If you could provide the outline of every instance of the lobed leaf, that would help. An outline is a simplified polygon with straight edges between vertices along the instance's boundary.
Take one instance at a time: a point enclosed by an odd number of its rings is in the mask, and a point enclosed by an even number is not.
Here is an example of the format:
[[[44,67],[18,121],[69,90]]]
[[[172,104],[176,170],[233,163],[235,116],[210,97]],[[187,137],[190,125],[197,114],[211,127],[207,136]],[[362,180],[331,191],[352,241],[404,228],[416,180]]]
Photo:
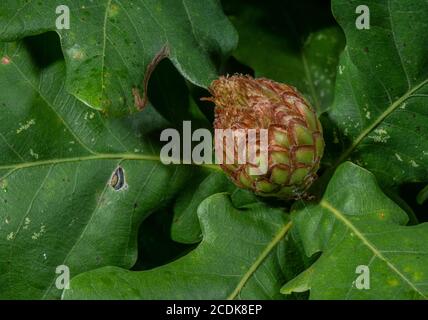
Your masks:
[[[427,182],[428,172],[428,111],[426,107],[428,100],[428,37],[426,31],[428,27],[428,7],[425,0],[411,0],[395,1],[391,0],[365,1],[370,11],[370,29],[357,30],[355,22],[358,15],[354,12],[361,2],[356,0],[348,1],[333,0],[332,5],[334,15],[345,32],[347,45],[339,63],[334,103],[328,114],[337,127],[334,135],[336,140],[326,149],[333,150],[337,146],[343,149],[336,164],[349,158],[373,172],[383,185],[394,186],[407,182]]]
[[[63,50],[67,65],[67,76],[66,87],[68,91],[90,107],[112,114],[122,114],[136,111],[134,104],[133,88],[139,88],[143,97],[148,78],[159,60],[164,57],[168,58],[186,79],[199,86],[207,87],[213,79],[217,77],[217,70],[222,61],[236,45],[237,37],[233,27],[223,14],[217,0],[200,1],[196,0],[132,0],[128,1],[114,0],[106,0],[94,2],[90,0],[75,1],[51,0],[47,1],[5,0],[0,5],[0,40],[9,41],[49,31],[56,31],[60,36]],[[70,29],[56,29],[56,20],[61,16],[55,12],[60,5],[68,6],[70,13]]]
[[[280,279],[290,279],[302,263],[287,233],[291,225],[287,216],[279,209],[274,209],[260,203],[254,203],[240,209],[234,207],[230,198],[224,194],[215,194],[202,202],[198,210],[203,236],[203,240],[197,248],[185,256],[171,263],[151,270],[135,272],[113,267],[107,267],[85,273],[72,279],[69,290],[64,290],[64,298],[69,299],[265,299],[280,299],[279,290]]]
[[[428,223],[411,226],[405,226],[408,220],[406,213],[397,205],[383,194],[372,174],[352,163],[346,162],[339,167],[331,180],[323,197],[319,204],[302,204],[292,215],[293,224],[302,240],[307,256],[322,251],[321,257],[309,268],[282,288],[282,293],[298,292],[310,290],[310,299],[428,299],[428,274],[426,266],[428,262],[428,252],[426,245],[428,238]],[[368,267],[368,276],[364,286],[358,286],[356,282],[360,273],[358,266]]]
[[[191,183],[193,169],[189,166],[165,166],[160,163],[157,132],[169,124],[150,107],[138,115],[109,120],[102,113],[89,109],[64,90],[65,65],[61,59],[42,68],[31,59],[25,42],[0,44],[0,55],[9,57],[7,63],[0,64],[0,186],[0,297],[33,299],[40,298],[58,298],[62,290],[55,285],[57,266],[68,265],[72,277],[84,271],[107,265],[129,268],[135,263],[137,251],[137,228],[144,218],[170,201],[187,183]],[[124,171],[124,185],[117,190],[111,180],[119,165]]]

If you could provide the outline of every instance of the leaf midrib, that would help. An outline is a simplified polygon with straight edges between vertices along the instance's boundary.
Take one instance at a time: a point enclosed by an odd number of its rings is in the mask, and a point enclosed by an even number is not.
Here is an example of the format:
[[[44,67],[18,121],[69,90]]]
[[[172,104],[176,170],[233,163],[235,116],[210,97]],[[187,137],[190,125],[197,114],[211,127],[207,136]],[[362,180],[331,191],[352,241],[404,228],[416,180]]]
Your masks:
[[[350,146],[345,150],[338,160],[334,166],[334,168],[347,159],[352,152],[356,149],[363,139],[364,139],[388,116],[393,112],[404,102],[408,99],[412,97],[412,94],[416,92],[426,84],[428,83],[428,79],[424,80],[417,85],[409,90],[403,95],[395,101],[372,123],[364,130],[360,133]]]
[[[154,161],[161,162],[160,156],[154,155],[146,155],[130,153],[119,153],[115,154],[109,153],[99,154],[85,156],[64,158],[57,158],[37,161],[25,162],[16,164],[12,164],[0,165],[0,170],[17,170],[26,168],[42,166],[65,163],[86,161],[103,160],[115,160],[117,159],[124,160]],[[221,171],[221,169],[218,165],[212,164],[190,164],[195,165]]]
[[[246,284],[266,258],[276,246],[285,236],[291,227],[293,222],[288,221],[278,232],[275,236],[267,245],[265,248],[243,276],[242,277],[238,284],[232,292],[227,298],[227,300],[231,300],[235,299],[242,289]]]
[[[394,272],[418,294],[425,299],[428,299],[428,297],[415,286],[412,281],[405,276],[402,272],[379,251],[374,244],[369,241],[350,220],[346,218],[344,213],[343,213],[337,209],[326,200],[321,200],[320,205],[324,208],[333,213],[336,218],[337,218],[347,227],[361,240],[364,245],[370,249],[376,257],[385,262],[388,267]]]

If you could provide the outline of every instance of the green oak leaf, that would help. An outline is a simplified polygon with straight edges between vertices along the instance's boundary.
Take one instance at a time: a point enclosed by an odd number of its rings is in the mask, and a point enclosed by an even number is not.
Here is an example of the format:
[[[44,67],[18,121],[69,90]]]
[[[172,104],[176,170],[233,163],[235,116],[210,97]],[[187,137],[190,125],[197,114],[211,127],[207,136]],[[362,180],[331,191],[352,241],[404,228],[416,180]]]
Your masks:
[[[408,220],[406,213],[397,205],[383,194],[373,175],[364,169],[348,161],[339,166],[330,182],[322,199],[318,204],[309,204],[301,203],[292,214],[293,226],[296,228],[308,256],[321,251],[322,255],[311,267],[289,282],[281,289],[283,293],[298,292],[310,290],[310,299],[428,299],[428,293],[428,257],[428,250],[426,246],[428,239],[428,223],[411,226],[405,226]],[[369,273],[365,283],[358,282],[359,266],[367,267]]]
[[[241,62],[253,68],[257,77],[265,77],[297,87],[308,99],[319,114],[326,110],[332,103],[333,99],[336,70],[340,54],[344,46],[344,40],[343,33],[335,22],[329,9],[322,2],[314,0],[286,1],[239,1],[225,1],[225,8],[237,30],[239,35],[239,44],[233,55]]]
[[[197,213],[197,209],[202,201],[208,197],[219,192],[226,192],[233,193],[237,188],[223,172],[214,172],[207,175],[203,172],[199,176],[194,178],[194,183],[190,184],[176,199],[174,209],[174,217],[171,229],[171,236],[174,241],[185,243],[196,243],[202,241],[202,233]]]
[[[229,196],[225,194],[215,194],[203,201],[198,210],[203,236],[203,240],[196,249],[185,256],[171,263],[146,271],[130,271],[115,267],[106,267],[83,273],[72,279],[69,290],[64,290],[64,298],[69,299],[265,299],[276,299],[281,298],[279,291],[281,279],[289,279],[301,268],[302,262],[295,244],[287,233],[291,225],[287,215],[280,209],[271,208],[261,203],[253,203],[239,209],[234,207]]]
[[[0,44],[0,55],[9,58],[0,65],[0,194],[0,298],[23,299],[58,298],[63,290],[56,288],[56,268],[61,265],[68,265],[71,276],[102,266],[110,265],[131,268],[137,258],[137,229],[143,219],[169,202],[191,181],[196,168],[191,166],[164,166],[159,159],[159,131],[170,125],[151,106],[139,114],[120,118],[108,119],[100,112],[90,109],[64,90],[65,64],[61,59],[42,67],[34,62],[29,55],[27,42]],[[124,172],[124,186],[116,190],[112,177],[120,165]]]
[[[79,1],[63,0],[33,1],[22,0],[3,0],[0,5],[0,40],[9,41],[49,31],[56,31],[60,36],[67,67],[66,90],[91,107],[113,115],[136,111],[134,104],[133,88],[139,88],[143,97],[149,75],[160,58],[167,57],[185,78],[199,86],[206,87],[217,75],[217,70],[222,61],[236,45],[237,37],[233,27],[224,15],[218,2],[214,0],[201,1],[197,0],[128,0]],[[56,21],[60,14],[55,11],[60,4],[68,6],[70,13],[70,29],[56,29]]]
[[[395,186],[407,182],[428,182],[428,176],[428,69],[428,6],[426,0],[376,0],[366,1],[352,0],[348,1],[332,0],[333,14],[345,32],[347,45],[339,63],[334,102],[328,114],[336,126],[333,142],[327,146],[327,150],[340,149],[336,165],[349,158],[374,173],[382,185]],[[357,29],[355,23],[358,16],[355,12],[358,5],[367,5],[370,10],[370,29]]]

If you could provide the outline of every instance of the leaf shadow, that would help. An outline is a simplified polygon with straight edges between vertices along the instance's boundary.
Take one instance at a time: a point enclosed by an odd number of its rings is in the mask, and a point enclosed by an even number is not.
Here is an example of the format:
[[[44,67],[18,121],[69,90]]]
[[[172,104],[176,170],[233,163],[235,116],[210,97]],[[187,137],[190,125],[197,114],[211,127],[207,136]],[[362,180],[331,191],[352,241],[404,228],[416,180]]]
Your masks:
[[[56,32],[47,32],[34,36],[30,36],[23,39],[24,47],[30,52],[32,59],[34,63],[39,69],[43,69],[60,60],[64,60],[60,42],[60,38]]]

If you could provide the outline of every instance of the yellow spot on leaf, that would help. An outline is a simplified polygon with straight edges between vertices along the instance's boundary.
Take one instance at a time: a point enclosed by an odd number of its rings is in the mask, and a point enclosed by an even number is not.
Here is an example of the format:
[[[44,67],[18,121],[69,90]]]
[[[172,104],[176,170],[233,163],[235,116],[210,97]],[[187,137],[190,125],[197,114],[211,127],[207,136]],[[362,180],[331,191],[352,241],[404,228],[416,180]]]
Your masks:
[[[110,7],[108,14],[109,19],[110,18],[115,18],[113,17],[117,16],[118,12],[119,12],[119,8],[116,4],[112,4]]]
[[[422,272],[418,272],[418,271],[414,273],[412,278],[413,278],[414,281],[417,282],[415,281],[419,281],[423,280],[424,276]]]
[[[388,279],[387,282],[388,285],[394,287],[399,285],[399,281],[396,279]]]

